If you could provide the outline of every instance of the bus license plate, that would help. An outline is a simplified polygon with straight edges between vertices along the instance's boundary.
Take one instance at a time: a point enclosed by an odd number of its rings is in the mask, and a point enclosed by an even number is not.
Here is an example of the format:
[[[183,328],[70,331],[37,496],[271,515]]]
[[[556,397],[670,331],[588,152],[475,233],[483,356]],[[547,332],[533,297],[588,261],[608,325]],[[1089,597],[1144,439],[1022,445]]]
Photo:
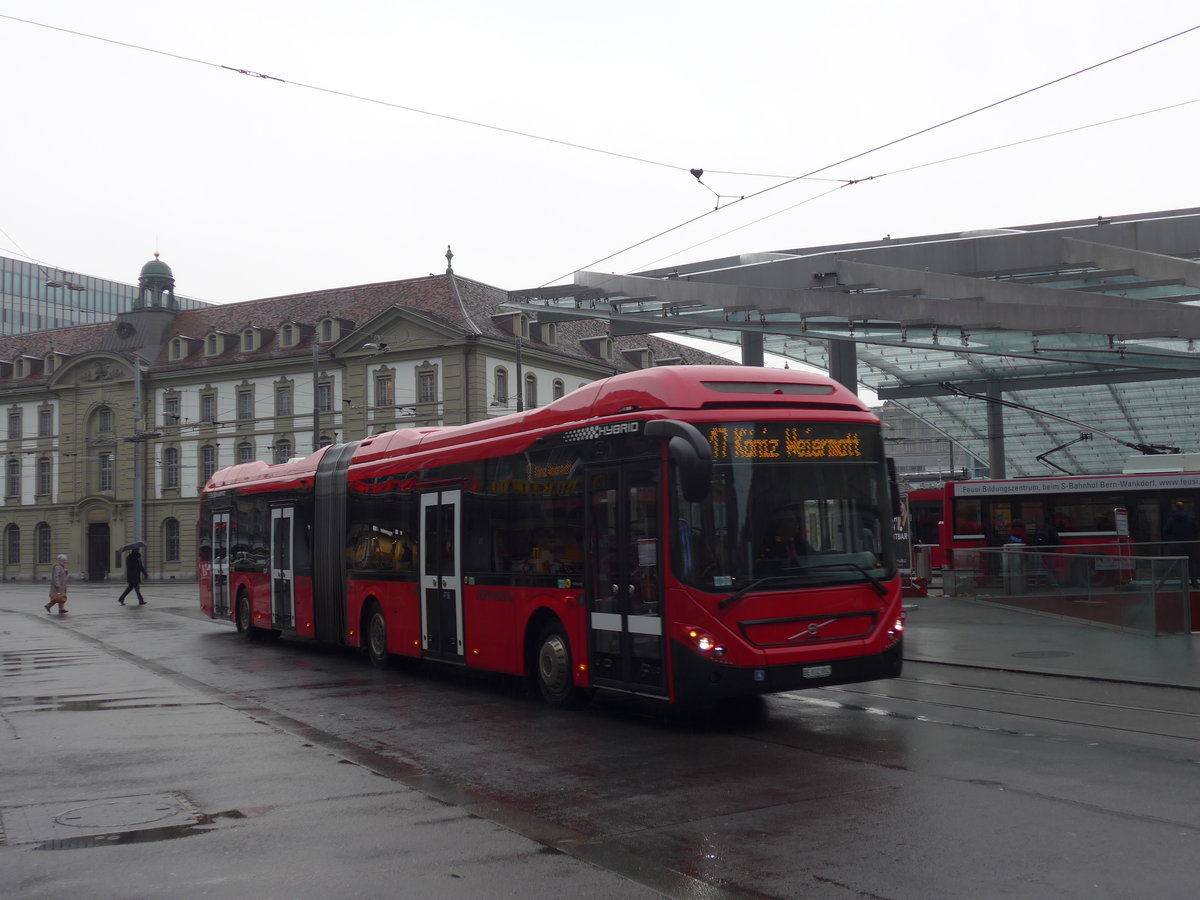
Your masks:
[[[832,673],[832,665],[820,665],[818,666],[811,666],[803,667],[802,672],[802,677],[806,679],[830,677]]]

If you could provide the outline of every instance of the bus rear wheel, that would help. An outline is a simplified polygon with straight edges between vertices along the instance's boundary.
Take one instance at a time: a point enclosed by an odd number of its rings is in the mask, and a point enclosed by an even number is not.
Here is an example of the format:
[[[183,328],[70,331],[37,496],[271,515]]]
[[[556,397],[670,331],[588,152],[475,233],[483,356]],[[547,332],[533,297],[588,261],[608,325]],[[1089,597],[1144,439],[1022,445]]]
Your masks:
[[[375,603],[368,614],[363,643],[365,655],[372,666],[378,669],[387,669],[393,666],[393,658],[387,648],[387,626],[386,619],[379,606]]]
[[[589,698],[589,692],[574,685],[573,680],[573,667],[569,642],[561,623],[556,620],[548,623],[542,630],[538,641],[536,660],[536,677],[541,696],[550,706],[561,709],[574,709],[583,706]]]
[[[238,633],[246,640],[256,640],[259,636],[259,629],[253,626],[251,608],[249,599],[245,592],[240,592],[237,598],[235,622]]]

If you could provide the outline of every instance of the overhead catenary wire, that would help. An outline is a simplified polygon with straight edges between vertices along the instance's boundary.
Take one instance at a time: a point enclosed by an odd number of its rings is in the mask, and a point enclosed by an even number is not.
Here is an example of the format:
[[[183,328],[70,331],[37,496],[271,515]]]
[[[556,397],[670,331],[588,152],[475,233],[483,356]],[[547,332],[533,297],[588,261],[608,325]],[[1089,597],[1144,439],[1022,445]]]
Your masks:
[[[952,117],[814,169],[800,176],[795,176],[743,196],[731,202],[690,218],[658,233],[593,261],[579,268],[588,269],[631,250],[678,230],[717,212],[726,210],[739,203],[762,196],[803,179],[807,179],[843,165],[987,111],[1097,69],[1200,29],[1199,24],[1116,55]],[[578,268],[549,280],[538,286],[544,287],[571,276]]]
[[[1107,65],[1200,29],[1200,24],[1185,29],[934,124],[799,175],[783,176],[709,169],[709,173],[782,179],[775,184],[744,195],[722,195],[699,182],[719,198],[716,207],[578,268],[589,268],[699,221],[715,213],[803,180],[835,181],[839,188],[910,170],[903,169],[859,179],[823,178],[819,176],[833,168],[859,159]],[[213,62],[208,60],[11,15],[0,13],[3,19],[189,63],[215,68],[241,75],[391,108],[529,139],[683,172],[694,172],[689,166],[670,163],[442,113],[355,93],[288,79],[246,68]],[[810,198],[764,218],[788,211],[818,198]],[[573,275],[574,270],[543,283],[542,287]],[[934,165],[938,161],[911,168]],[[731,201],[722,205],[722,198]]]
[[[271,81],[303,89],[416,114],[519,137],[677,171],[691,172],[692,166],[671,163],[631,154],[444,113],[357,93],[294,80],[160,49],[11,15],[0,13],[0,18],[49,30],[180,61],[209,67],[265,81]],[[772,178],[781,177],[767,174],[710,170],[714,174],[738,175]]]
[[[669,259],[763,222],[830,195],[841,189],[880,180],[886,177],[902,174],[1058,137],[1177,109],[1200,102],[1200,97],[1185,101],[1057,131],[925,162],[872,175],[846,180],[832,189],[824,191],[808,198],[682,248],[635,267],[634,271],[642,271]]]

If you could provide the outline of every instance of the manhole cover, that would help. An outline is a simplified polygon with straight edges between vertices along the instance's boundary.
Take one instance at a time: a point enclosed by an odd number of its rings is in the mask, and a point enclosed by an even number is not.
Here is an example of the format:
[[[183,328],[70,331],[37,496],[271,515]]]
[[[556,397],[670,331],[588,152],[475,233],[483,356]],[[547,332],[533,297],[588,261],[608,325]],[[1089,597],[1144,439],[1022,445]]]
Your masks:
[[[1066,651],[1047,650],[1033,651],[1018,652],[1011,655],[1018,658],[1039,659],[1046,659],[1072,657],[1074,653]]]
[[[84,801],[49,803],[3,809],[0,814],[5,841],[10,844],[47,842],[87,836],[115,835],[170,826],[190,826],[200,823],[203,818],[182,794],[167,793]]]

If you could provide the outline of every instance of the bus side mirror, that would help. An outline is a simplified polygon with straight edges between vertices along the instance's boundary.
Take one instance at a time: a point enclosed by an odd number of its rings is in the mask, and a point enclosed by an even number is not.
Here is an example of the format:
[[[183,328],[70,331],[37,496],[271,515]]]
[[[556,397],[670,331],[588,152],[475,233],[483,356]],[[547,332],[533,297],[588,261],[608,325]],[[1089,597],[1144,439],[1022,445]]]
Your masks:
[[[712,453],[710,444],[693,425],[675,420],[651,420],[646,424],[645,435],[650,438],[663,437],[668,439],[668,455],[674,464],[682,495],[687,502],[701,502],[708,496],[711,484]]]
[[[898,518],[902,515],[901,499],[894,458],[888,457],[886,460],[887,466],[892,508],[892,518]]]

